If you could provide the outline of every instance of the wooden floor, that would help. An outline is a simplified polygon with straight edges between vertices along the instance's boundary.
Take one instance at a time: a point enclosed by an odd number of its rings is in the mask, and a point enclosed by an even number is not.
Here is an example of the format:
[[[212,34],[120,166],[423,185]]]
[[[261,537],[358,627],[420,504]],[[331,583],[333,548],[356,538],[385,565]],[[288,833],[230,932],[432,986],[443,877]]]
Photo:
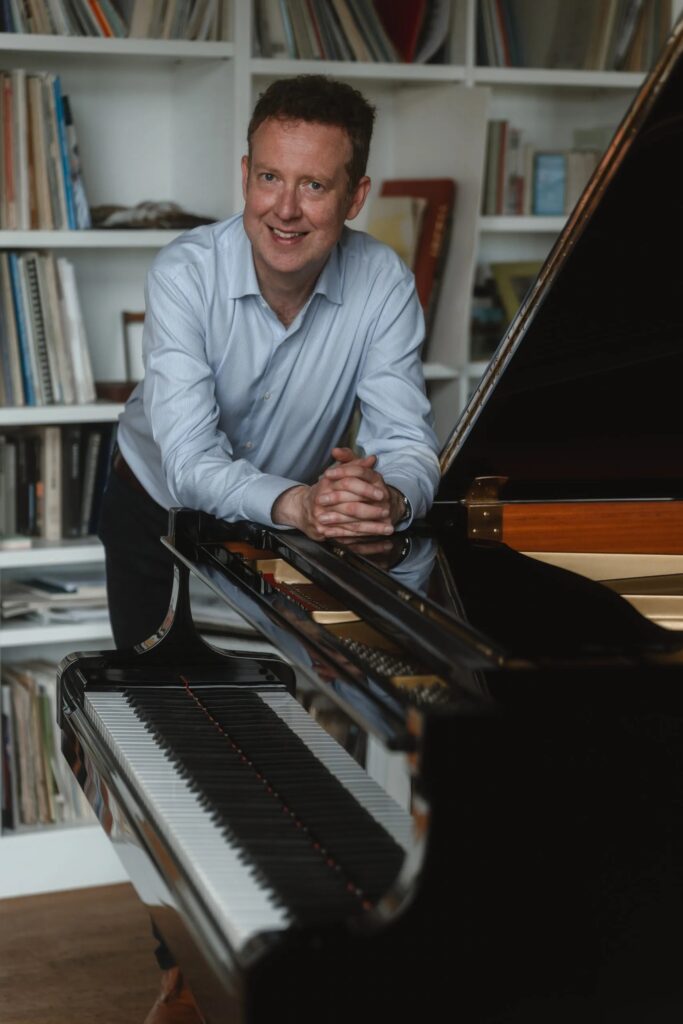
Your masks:
[[[0,1024],[141,1024],[155,999],[159,982],[159,972],[154,955],[155,941],[151,933],[148,915],[131,887],[127,884],[0,901]]]

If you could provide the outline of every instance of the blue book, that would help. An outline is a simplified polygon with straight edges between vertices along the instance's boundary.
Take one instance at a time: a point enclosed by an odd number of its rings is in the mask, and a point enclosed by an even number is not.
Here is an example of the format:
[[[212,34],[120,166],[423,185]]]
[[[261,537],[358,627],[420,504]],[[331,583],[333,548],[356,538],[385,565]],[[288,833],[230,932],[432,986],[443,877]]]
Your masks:
[[[73,188],[66,132],[66,126],[60,78],[55,74],[53,81],[53,87],[61,164],[62,164],[69,229],[76,230],[78,226],[76,216]]]
[[[533,175],[532,214],[542,216],[559,216],[565,214],[566,172],[566,153],[559,152],[537,152],[534,156]]]
[[[37,404],[32,375],[28,330],[24,314],[22,298],[22,291],[20,277],[20,271],[17,254],[13,251],[8,254],[14,306],[14,315],[16,320],[19,343],[21,368],[26,404],[33,406]]]

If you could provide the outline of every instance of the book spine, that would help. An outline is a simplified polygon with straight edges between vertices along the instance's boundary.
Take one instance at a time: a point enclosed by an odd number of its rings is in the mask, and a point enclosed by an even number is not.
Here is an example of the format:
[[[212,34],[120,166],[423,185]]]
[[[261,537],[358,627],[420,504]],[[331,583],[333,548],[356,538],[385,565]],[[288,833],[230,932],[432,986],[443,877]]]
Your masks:
[[[62,534],[65,539],[74,539],[80,536],[81,516],[81,476],[82,446],[82,428],[80,424],[70,424],[63,427],[62,440]]]
[[[88,434],[84,451],[83,479],[81,503],[80,536],[87,536],[89,530],[93,505],[98,460],[102,439],[101,428],[93,427]]]
[[[43,439],[43,456],[44,510],[41,536],[47,541],[55,542],[60,540],[62,536],[62,506],[61,483],[62,464],[61,447],[61,428],[57,426],[49,426],[44,428]]]
[[[32,406],[38,405],[33,381],[32,362],[29,350],[29,341],[23,307],[22,300],[19,264],[16,252],[8,254],[14,309],[14,315],[17,326],[21,363],[22,379],[26,404]]]
[[[66,204],[68,227],[72,230],[77,230],[77,223],[72,181],[70,169],[68,148],[60,77],[56,74],[52,80],[52,86],[54,97],[54,103],[60,159],[62,171],[62,178]]]
[[[21,264],[25,270],[26,288],[39,380],[42,404],[53,404],[55,400],[55,392],[53,387],[51,363],[48,348],[42,304],[38,279],[37,254],[29,253],[21,257]]]
[[[90,211],[83,180],[76,130],[72,115],[69,97],[63,93],[62,102],[69,156],[69,161],[74,202],[77,225],[78,229],[85,230],[90,229],[92,225]]]

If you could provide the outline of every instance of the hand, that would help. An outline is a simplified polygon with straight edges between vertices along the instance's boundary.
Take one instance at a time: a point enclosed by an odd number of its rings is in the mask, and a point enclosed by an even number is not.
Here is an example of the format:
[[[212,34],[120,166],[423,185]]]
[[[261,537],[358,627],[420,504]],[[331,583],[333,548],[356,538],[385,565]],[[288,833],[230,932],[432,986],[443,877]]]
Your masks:
[[[372,468],[376,462],[376,456],[356,457],[349,448],[335,448],[332,453],[336,461],[313,486],[299,485],[282,493],[275,502],[271,513],[274,523],[296,527],[314,540],[336,537],[341,538],[386,535],[393,533],[393,523],[401,517],[403,509],[402,497],[399,492],[385,484],[381,475]]]
[[[324,530],[325,536],[342,538],[393,533],[393,526],[402,516],[404,507],[402,495],[394,488],[386,484],[381,474],[374,469],[377,458],[373,455],[357,458],[349,448],[336,448],[331,452],[336,461],[322,476],[320,482],[328,484],[317,500],[327,510],[319,515],[319,528]]]

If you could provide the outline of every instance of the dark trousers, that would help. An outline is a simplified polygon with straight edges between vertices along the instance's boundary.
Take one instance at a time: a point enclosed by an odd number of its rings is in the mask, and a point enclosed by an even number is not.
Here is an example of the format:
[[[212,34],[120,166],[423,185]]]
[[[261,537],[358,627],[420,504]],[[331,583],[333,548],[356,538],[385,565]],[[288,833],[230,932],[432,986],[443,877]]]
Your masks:
[[[132,486],[111,469],[101,508],[98,535],[104,545],[108,604],[111,624],[116,647],[120,649],[130,648],[155,633],[167,613],[171,596],[173,576],[173,562],[170,554],[159,539],[167,534],[168,513],[150,497]],[[161,970],[175,966],[175,961],[153,924],[153,932],[159,943],[154,953]]]
[[[108,604],[112,629],[117,649],[131,648],[157,631],[167,613],[171,596],[173,576],[173,562],[170,554],[159,539],[167,534],[168,512],[147,495],[136,489],[112,469],[103,498],[98,531],[98,535],[104,545]]]

